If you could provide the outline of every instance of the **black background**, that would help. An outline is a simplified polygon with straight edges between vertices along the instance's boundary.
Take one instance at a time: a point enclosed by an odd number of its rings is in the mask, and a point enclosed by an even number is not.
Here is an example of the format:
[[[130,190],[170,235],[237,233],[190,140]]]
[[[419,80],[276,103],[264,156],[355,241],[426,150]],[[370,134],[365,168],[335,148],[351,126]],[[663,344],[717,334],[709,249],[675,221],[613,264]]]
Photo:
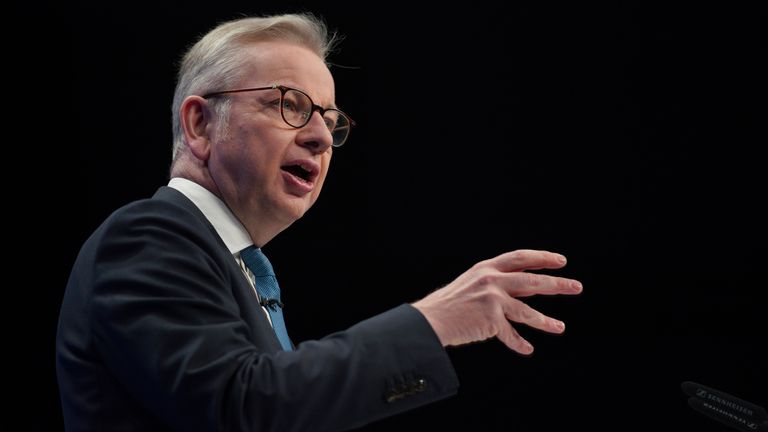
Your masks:
[[[58,309],[71,265],[82,242],[116,207],[150,195],[167,181],[171,142],[170,113],[176,62],[189,44],[220,21],[251,14],[302,11],[318,13],[347,38],[332,59],[339,105],[359,123],[347,145],[337,151],[321,199],[309,213],[265,247],[279,275],[292,339],[318,338],[399,304],[413,301],[451,280],[478,261],[517,248],[547,249],[568,255],[569,266],[553,273],[582,280],[586,289],[580,297],[531,298],[533,306],[566,322],[568,330],[562,337],[521,329],[537,350],[531,358],[520,357],[494,341],[449,350],[461,382],[459,396],[365,427],[366,431],[438,429],[553,431],[566,429],[723,431],[724,427],[688,408],[679,383],[690,379],[768,406],[764,262],[765,180],[762,156],[766,141],[764,48],[757,10],[735,6],[559,6],[534,3],[500,6],[478,3],[416,11],[410,5],[236,1],[197,7],[187,2],[84,4],[52,7],[44,4],[12,4],[25,30],[9,39],[5,104],[16,114],[6,124],[6,174],[12,173],[9,190],[11,231],[24,233],[22,264],[33,264],[33,283],[17,284],[29,307],[8,312],[21,315],[20,339],[13,350],[24,384],[15,399],[30,429],[62,429],[54,367],[54,340]],[[55,244],[55,260],[38,260],[40,244]]]

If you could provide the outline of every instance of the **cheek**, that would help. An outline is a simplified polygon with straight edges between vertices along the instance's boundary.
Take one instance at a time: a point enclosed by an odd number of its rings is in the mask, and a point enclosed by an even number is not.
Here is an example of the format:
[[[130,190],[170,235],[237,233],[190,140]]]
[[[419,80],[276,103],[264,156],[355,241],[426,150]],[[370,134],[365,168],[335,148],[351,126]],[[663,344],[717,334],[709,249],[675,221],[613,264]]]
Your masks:
[[[265,136],[252,128],[248,129],[242,128],[234,132],[236,133],[233,137],[234,143],[230,148],[230,157],[239,170],[245,175],[250,177],[253,176],[266,175],[266,171],[273,165],[273,161],[280,160],[274,149],[263,143],[270,143],[270,136]]]
[[[239,161],[244,157],[247,150],[246,144],[248,140],[247,134],[244,128],[235,123],[231,123],[224,128],[221,139],[216,142],[214,150],[220,153],[219,157],[234,167],[237,167]]]

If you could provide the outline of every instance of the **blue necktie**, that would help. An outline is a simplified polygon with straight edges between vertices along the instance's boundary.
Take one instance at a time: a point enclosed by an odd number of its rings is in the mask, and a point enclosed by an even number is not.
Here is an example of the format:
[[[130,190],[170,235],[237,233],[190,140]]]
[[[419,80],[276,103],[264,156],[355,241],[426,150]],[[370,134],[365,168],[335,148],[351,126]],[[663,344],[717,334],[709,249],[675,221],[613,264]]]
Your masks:
[[[267,258],[260,249],[252,245],[246,248],[241,251],[241,256],[245,264],[251,271],[255,278],[254,283],[262,304],[268,312],[274,330],[284,350],[291,351],[292,347],[285,325],[282,310],[282,304],[280,301],[280,289],[278,284],[271,264]]]

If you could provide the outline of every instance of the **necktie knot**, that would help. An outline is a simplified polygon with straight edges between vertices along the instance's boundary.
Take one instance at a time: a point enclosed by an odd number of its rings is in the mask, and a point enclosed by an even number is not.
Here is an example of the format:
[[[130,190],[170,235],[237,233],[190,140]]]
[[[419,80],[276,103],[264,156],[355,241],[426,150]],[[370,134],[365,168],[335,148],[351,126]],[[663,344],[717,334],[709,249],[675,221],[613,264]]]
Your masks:
[[[256,277],[271,276],[275,276],[273,268],[271,264],[260,248],[253,245],[246,248],[241,251],[241,257],[246,265]]]

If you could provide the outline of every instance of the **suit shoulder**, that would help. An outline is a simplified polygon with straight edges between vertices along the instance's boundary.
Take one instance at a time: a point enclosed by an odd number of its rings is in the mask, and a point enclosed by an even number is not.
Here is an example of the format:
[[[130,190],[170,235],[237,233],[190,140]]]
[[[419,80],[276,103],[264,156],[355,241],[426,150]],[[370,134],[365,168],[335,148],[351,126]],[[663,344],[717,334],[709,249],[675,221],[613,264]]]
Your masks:
[[[92,246],[105,245],[114,241],[129,240],[142,240],[150,243],[156,240],[166,243],[176,238],[195,242],[199,240],[210,242],[216,238],[214,229],[196,206],[179,192],[168,188],[163,188],[153,197],[132,202],[114,211],[94,232],[86,242]]]
[[[105,220],[104,225],[119,223],[125,219],[132,220],[138,218],[156,218],[160,219],[169,218],[173,220],[196,220],[203,221],[204,217],[191,201],[180,193],[174,190],[170,190],[173,192],[167,192],[161,195],[160,192],[153,197],[132,202],[116,210]]]

